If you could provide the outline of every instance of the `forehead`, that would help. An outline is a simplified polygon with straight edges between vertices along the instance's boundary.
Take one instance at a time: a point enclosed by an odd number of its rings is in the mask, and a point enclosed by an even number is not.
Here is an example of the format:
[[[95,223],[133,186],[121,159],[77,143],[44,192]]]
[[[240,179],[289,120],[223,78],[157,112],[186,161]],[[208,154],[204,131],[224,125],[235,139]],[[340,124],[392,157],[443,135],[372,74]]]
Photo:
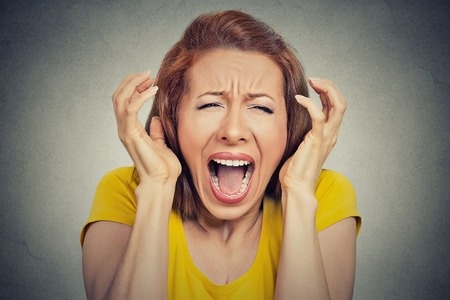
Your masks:
[[[278,65],[269,57],[260,53],[230,49],[217,49],[203,54],[196,58],[188,74],[190,88],[195,88],[199,85],[212,85],[218,88],[226,88],[228,84],[238,83],[242,87],[247,89],[260,88],[266,85],[265,89],[272,88],[283,89],[282,73]]]

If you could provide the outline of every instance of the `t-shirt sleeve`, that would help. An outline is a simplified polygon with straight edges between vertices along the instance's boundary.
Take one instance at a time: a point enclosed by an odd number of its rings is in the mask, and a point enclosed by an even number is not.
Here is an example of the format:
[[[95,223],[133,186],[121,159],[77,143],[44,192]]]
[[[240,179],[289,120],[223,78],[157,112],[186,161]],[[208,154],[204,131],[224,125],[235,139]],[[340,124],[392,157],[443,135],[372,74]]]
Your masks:
[[[357,209],[356,200],[356,192],[351,182],[346,177],[339,173],[329,170],[323,170],[320,174],[316,189],[316,197],[318,201],[318,207],[316,215],[316,222],[317,230],[320,231],[348,217],[354,217],[356,220],[358,234],[361,226],[361,217]]]
[[[98,221],[110,221],[125,224],[131,226],[134,224],[136,209],[136,199],[134,193],[138,183],[137,174],[133,167],[124,167],[112,171],[103,176],[98,185],[95,193],[90,213],[86,223],[83,227],[80,236],[81,246],[83,243],[86,231],[89,225]]]

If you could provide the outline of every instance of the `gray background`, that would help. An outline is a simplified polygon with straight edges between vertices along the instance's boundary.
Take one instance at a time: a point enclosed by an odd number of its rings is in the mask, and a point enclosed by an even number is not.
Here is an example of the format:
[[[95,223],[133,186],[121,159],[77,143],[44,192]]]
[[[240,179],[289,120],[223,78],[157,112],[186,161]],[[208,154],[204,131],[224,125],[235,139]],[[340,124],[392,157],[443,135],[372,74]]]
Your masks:
[[[1,1],[0,14],[0,100],[1,183],[0,222],[0,299],[84,299],[84,292],[81,271],[79,232],[88,214],[97,182],[104,173],[113,168],[132,163],[117,138],[110,96],[126,73],[151,69],[156,73],[164,54],[179,37],[186,25],[198,14],[215,10],[240,8],[268,22],[296,48],[309,76],[331,77],[347,97],[349,104],[340,140],[326,166],[348,175],[356,187],[363,226],[358,239],[358,262],[354,299],[438,299],[450,296],[450,260],[448,255],[450,236],[448,177],[449,171],[450,22],[450,6],[442,1],[247,1],[56,1]],[[146,105],[142,118],[149,111]]]

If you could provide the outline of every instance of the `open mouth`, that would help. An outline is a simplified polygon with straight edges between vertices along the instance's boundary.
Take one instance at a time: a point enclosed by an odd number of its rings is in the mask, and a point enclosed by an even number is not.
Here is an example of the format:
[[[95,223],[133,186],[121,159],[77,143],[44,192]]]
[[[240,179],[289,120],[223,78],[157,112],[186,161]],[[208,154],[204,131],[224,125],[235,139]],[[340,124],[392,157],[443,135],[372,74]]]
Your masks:
[[[246,190],[250,181],[254,168],[253,164],[249,161],[243,160],[234,160],[214,159],[209,162],[209,169],[212,183],[216,190],[225,196],[230,197],[236,197],[242,195]]]

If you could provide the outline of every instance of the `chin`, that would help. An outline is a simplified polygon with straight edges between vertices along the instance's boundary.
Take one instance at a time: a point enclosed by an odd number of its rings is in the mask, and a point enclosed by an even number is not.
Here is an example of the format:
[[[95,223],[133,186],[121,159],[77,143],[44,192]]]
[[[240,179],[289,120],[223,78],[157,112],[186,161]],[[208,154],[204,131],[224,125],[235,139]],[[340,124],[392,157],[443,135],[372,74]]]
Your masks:
[[[212,201],[208,200],[204,201],[202,199],[202,203],[203,208],[206,212],[202,215],[209,219],[215,219],[225,221],[235,221],[240,219],[244,217],[255,210],[259,210],[263,196],[257,197],[251,197],[252,193],[249,189],[245,194],[238,197],[233,197],[233,202],[228,199],[225,202],[223,196],[217,198],[213,192],[209,197]]]

